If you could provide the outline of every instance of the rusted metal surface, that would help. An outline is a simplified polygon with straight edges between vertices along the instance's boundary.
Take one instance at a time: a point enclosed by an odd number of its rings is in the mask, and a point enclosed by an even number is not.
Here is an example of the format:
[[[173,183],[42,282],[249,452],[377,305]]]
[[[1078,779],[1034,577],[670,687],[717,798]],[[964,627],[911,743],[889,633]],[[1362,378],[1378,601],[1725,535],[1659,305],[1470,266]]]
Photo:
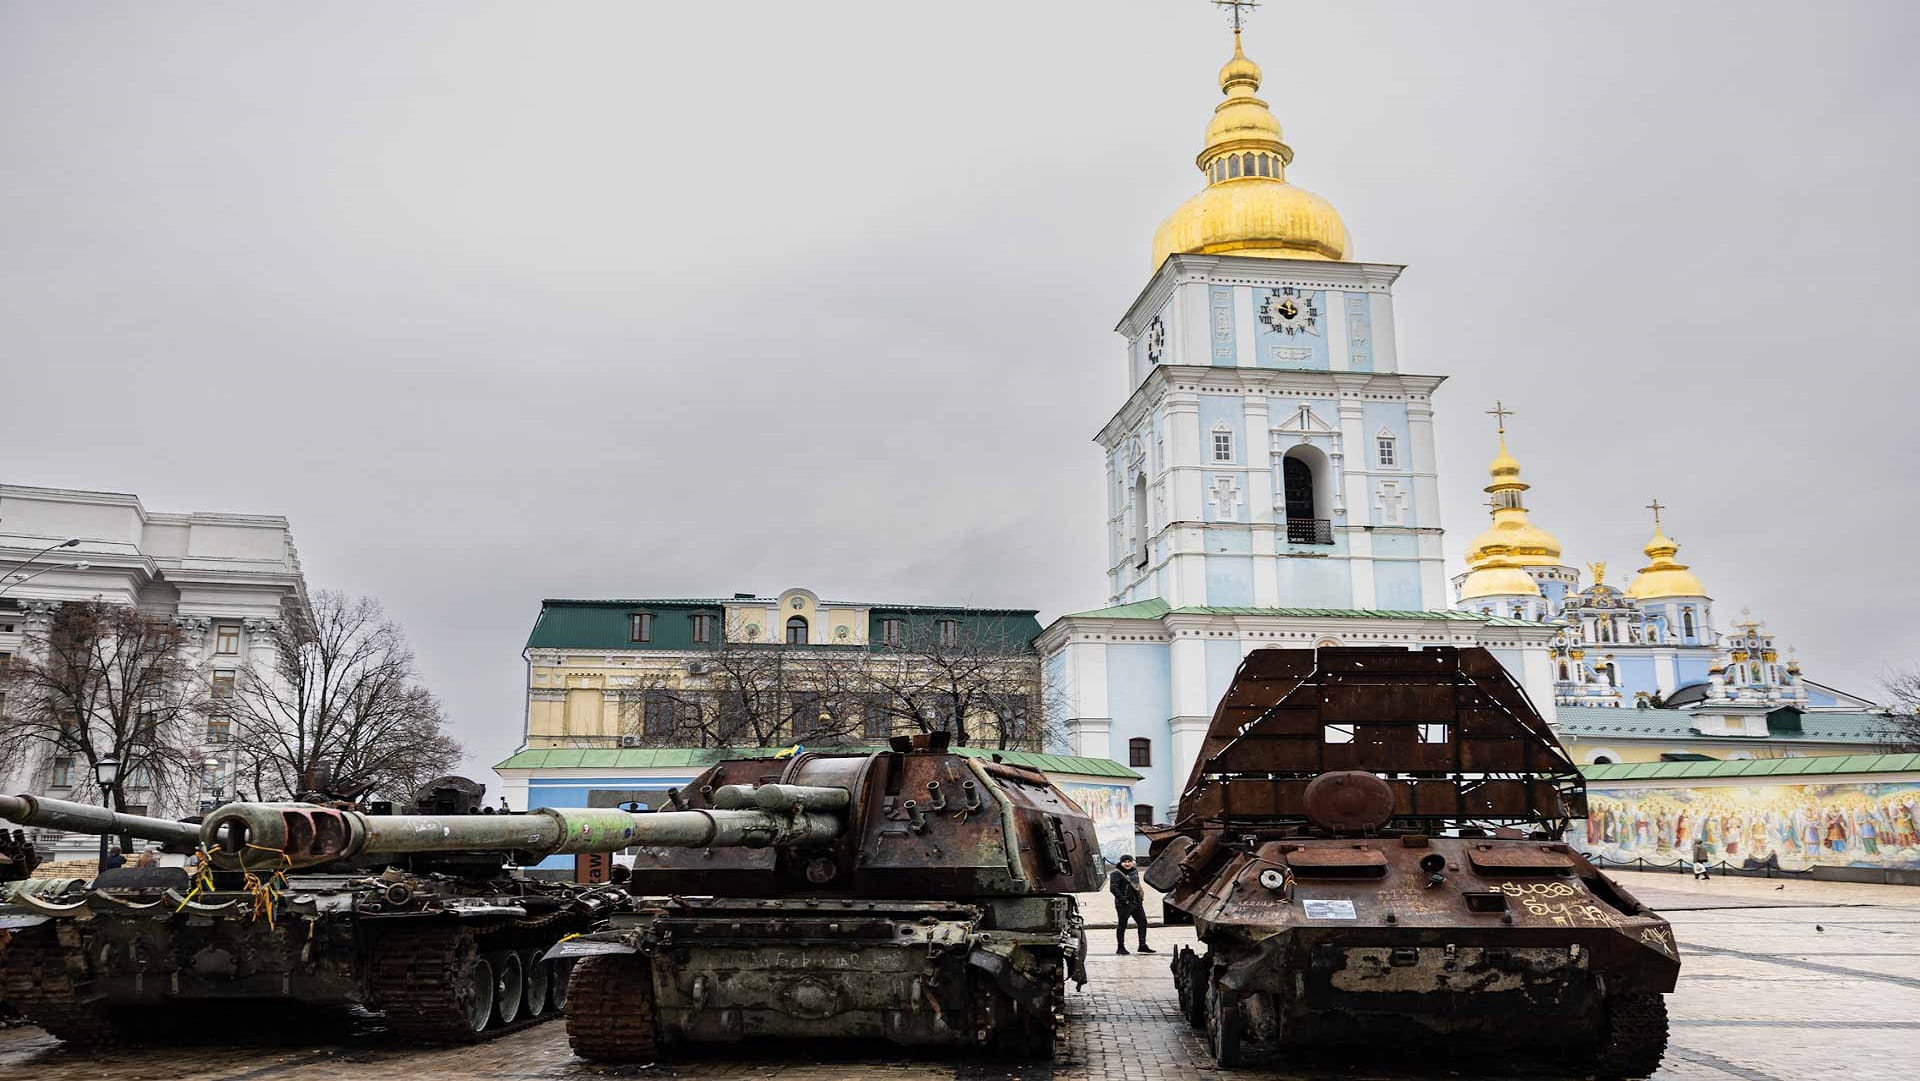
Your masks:
[[[383,1012],[391,1029],[419,1040],[456,1043],[501,1033],[547,1015],[565,975],[544,953],[565,936],[601,928],[624,894],[612,886],[593,888],[526,878],[507,865],[511,847],[477,848],[439,843],[414,856],[370,852],[356,843],[408,828],[407,816],[369,815],[348,806],[297,803],[248,805],[256,816],[229,815],[224,825],[160,822],[210,842],[196,868],[126,866],[52,891],[18,891],[0,911],[0,921],[14,933],[0,976],[11,1004],[60,1039],[83,1043],[115,1042],[154,1034],[141,1020],[141,1007],[196,1001],[261,999],[320,1006],[356,1005]],[[484,786],[444,777],[420,795],[420,806],[476,808]],[[510,815],[429,815],[435,829],[450,824],[458,837],[466,820],[499,824]],[[177,830],[143,826],[143,835],[178,842]],[[9,803],[7,809],[39,814],[50,801]],[[81,824],[117,832],[121,822],[102,815]]]
[[[1071,893],[1100,889],[1104,874],[1091,819],[1040,773],[946,752],[944,740],[915,736],[874,755],[800,754],[788,759],[722,761],[669,800],[676,809],[636,819],[752,807],[768,813],[830,814],[843,828],[832,836],[754,848],[639,845],[628,884],[635,902],[609,932],[567,942],[559,954],[583,958],[570,1036],[577,1054],[605,1061],[652,1060],[677,1043],[808,1037],[885,1039],[899,1044],[967,1046],[1022,1056],[1051,1056],[1062,1021],[1065,979],[1084,982],[1084,934]],[[647,1027],[616,1019],[650,1017]]]
[[[1571,817],[1583,814],[1584,794],[1578,773],[1542,718],[1487,651],[1433,648],[1417,651],[1365,649],[1261,650],[1249,655],[1217,711],[1171,828],[1155,832],[1148,881],[1166,893],[1169,911],[1194,921],[1207,953],[1181,952],[1172,965],[1185,1016],[1206,1030],[1220,1064],[1233,1065],[1250,1046],[1332,1043],[1429,1033],[1449,1040],[1469,1035],[1493,1047],[1538,1043],[1587,1055],[1587,1066],[1602,1077],[1644,1076],[1657,1065],[1666,1036],[1661,995],[1673,989],[1679,960],[1668,924],[1558,840]]]

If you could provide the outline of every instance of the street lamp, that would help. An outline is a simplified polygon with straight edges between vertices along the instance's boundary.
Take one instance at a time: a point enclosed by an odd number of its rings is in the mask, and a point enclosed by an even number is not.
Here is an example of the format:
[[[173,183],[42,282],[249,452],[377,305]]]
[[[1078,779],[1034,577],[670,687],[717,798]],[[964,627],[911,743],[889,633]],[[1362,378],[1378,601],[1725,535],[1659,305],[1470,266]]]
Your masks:
[[[90,568],[91,564],[87,561],[81,561],[71,564],[56,564],[43,567],[31,574],[16,577],[12,573],[0,578],[1,582],[8,578],[14,578],[14,580],[0,588],[0,596],[4,596],[6,592],[40,575],[56,569],[64,569],[84,571]]]
[[[110,753],[96,761],[94,767],[97,782],[102,792],[103,805],[112,811],[111,792],[118,780],[120,763],[114,755]],[[100,842],[98,871],[104,872],[107,868],[109,835],[103,832]]]

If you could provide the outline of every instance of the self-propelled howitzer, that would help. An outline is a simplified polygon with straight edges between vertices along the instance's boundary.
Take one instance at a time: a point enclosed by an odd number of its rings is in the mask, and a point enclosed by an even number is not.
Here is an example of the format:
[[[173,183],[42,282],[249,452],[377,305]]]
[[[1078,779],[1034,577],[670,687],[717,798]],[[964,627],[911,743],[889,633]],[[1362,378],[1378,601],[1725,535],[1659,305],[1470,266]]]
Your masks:
[[[465,813],[386,814],[337,803],[241,803],[222,806],[203,822],[173,822],[30,796],[0,797],[0,814],[26,825],[84,833],[132,835],[195,856],[192,867],[128,865],[56,892],[16,893],[5,919],[15,934],[0,969],[0,997],[64,1041],[92,1044],[167,1035],[180,1007],[211,1000],[364,1008],[380,1012],[393,1032],[417,1041],[460,1042],[484,1038],[550,1016],[564,1006],[570,963],[546,955],[565,936],[597,930],[621,897],[616,889],[543,881],[517,872],[518,857],[604,841],[607,828],[626,828],[624,813],[493,814],[482,811],[483,785],[449,776],[430,783],[416,796],[416,808]],[[759,823],[725,815],[708,823],[714,831],[759,836]],[[815,825],[803,816],[778,828],[801,831]]]
[[[676,823],[757,812],[785,821],[815,816],[832,820],[836,833],[812,829],[755,846],[707,847],[636,840],[629,882],[630,906],[614,915],[608,931],[563,943],[557,953],[584,958],[573,979],[568,1029],[575,1053],[602,1061],[656,1061],[677,1044],[799,1038],[879,1039],[902,1045],[944,1045],[1024,1057],[1051,1057],[1063,1022],[1066,979],[1084,983],[1084,934],[1072,893],[1099,889],[1103,872],[1092,819],[1042,774],[983,754],[950,751],[944,734],[896,738],[882,754],[807,752],[784,758],[723,760],[668,797],[674,809],[637,817]],[[678,824],[647,835],[678,836]]]

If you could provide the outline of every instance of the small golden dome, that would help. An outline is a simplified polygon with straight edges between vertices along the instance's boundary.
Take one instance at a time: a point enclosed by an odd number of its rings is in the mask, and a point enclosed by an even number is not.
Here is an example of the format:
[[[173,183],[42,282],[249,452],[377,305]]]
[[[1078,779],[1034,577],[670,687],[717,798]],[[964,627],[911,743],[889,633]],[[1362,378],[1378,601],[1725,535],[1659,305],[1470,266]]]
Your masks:
[[[1196,160],[1209,185],[1178,208],[1157,228],[1152,249],[1155,269],[1174,253],[1231,254],[1256,257],[1337,261],[1346,260],[1350,241],[1340,216],[1325,199],[1285,182],[1284,168],[1293,161],[1293,151],[1282,140],[1282,130],[1265,101],[1255,96],[1261,82],[1261,68],[1243,54],[1236,30],[1234,57],[1220,70],[1220,86],[1227,99],[1217,106],[1207,129],[1205,147]]]
[[[1540,596],[1539,587],[1532,577],[1517,566],[1503,558],[1485,563],[1471,571],[1461,585],[1461,597],[1462,601],[1494,596]]]
[[[1509,451],[1505,442],[1503,410],[1501,418],[1498,452],[1490,464],[1491,483],[1484,489],[1492,498],[1492,524],[1470,543],[1466,557],[1469,568],[1476,570],[1497,558],[1515,567],[1560,565],[1562,549],[1557,537],[1532,523],[1520,495],[1531,487],[1520,479],[1521,465]]]
[[[1701,581],[1686,566],[1675,559],[1679,545],[1666,536],[1657,521],[1655,533],[1643,550],[1650,560],[1649,564],[1641,569],[1626,591],[1629,597],[1640,600],[1674,597],[1706,597],[1707,593]]]

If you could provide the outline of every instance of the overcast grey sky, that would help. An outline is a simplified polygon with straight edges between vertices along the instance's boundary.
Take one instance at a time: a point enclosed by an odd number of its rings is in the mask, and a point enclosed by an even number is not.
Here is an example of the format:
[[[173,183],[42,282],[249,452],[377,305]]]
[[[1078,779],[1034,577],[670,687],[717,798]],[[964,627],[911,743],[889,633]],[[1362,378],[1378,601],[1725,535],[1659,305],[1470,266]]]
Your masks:
[[[1103,603],[1102,468],[1091,438],[1126,393],[1116,321],[1146,279],[1153,226],[1201,183],[1192,164],[1231,43],[1222,16],[1201,0],[952,3],[324,3],[294,4],[0,3],[0,480],[137,492],[150,508],[287,514],[312,584],[378,596],[404,625],[480,768],[513,749],[524,703],[519,652],[541,597],[710,595],[808,586],[831,598],[1033,606],[1050,616]],[[1920,660],[1914,505],[1920,9],[1910,3],[1270,2],[1251,19],[1246,42],[1297,158],[1289,177],[1340,208],[1360,259],[1410,264],[1397,291],[1403,368],[1450,375],[1437,404],[1450,561],[1482,526],[1492,398],[1505,398],[1537,521],[1562,537],[1568,561],[1639,567],[1652,496],[1729,623],[1747,605],[1800,652],[1813,678],[1871,692],[1884,668]]]

